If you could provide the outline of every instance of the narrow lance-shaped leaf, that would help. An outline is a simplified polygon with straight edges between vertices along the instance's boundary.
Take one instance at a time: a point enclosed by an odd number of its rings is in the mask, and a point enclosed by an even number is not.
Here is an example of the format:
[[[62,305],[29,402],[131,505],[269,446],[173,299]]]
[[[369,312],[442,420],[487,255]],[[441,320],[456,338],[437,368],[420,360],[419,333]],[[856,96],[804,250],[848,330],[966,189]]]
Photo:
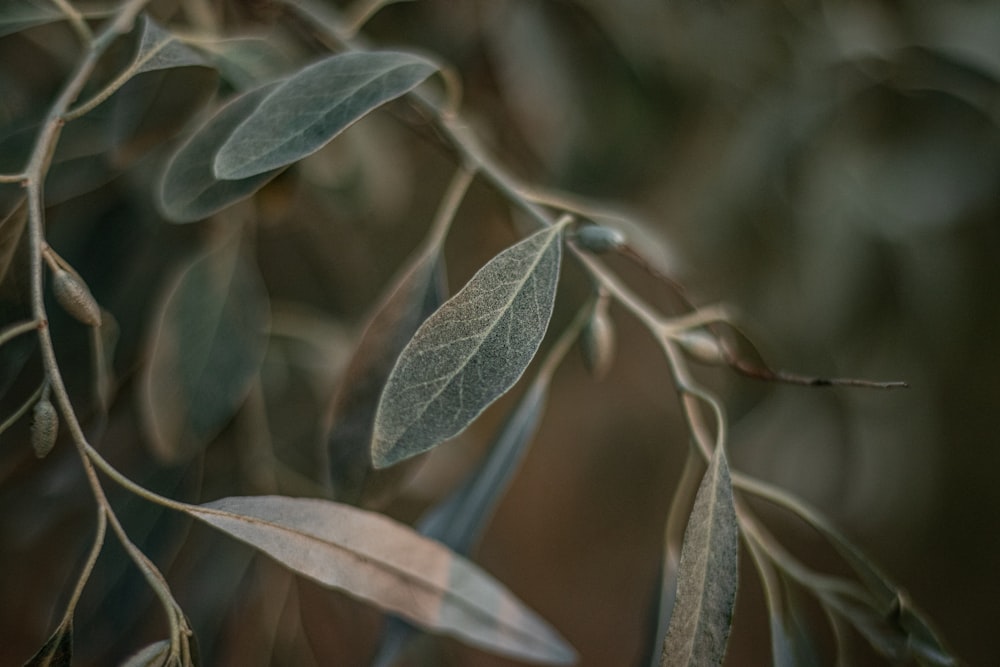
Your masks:
[[[561,226],[546,227],[499,254],[478,271],[469,282],[422,325],[401,354],[389,378],[377,410],[372,445],[372,457],[375,467],[386,467],[427,450],[458,433],[518,380],[536,353],[550,320],[557,286],[561,251]]]
[[[466,643],[514,658],[550,664],[572,664],[576,653],[550,626],[487,574],[441,545],[384,516],[331,501],[273,496],[269,497],[233,497],[185,509],[189,514],[259,549],[287,567],[326,586],[337,588],[433,631],[454,636]]]
[[[245,399],[262,361],[266,347],[270,305],[260,278],[253,266],[241,256],[239,240],[231,239],[220,248],[194,258],[184,269],[169,290],[157,317],[149,360],[142,379],[141,398],[145,423],[155,452],[163,461],[176,463],[195,455],[219,433]]]
[[[214,175],[212,165],[216,154],[236,126],[246,119],[266,96],[277,84],[272,83],[236,97],[220,109],[181,146],[169,161],[160,184],[158,202],[165,217],[174,222],[191,222],[205,218],[256,192],[279,173],[278,168],[241,180],[219,180]]]
[[[411,54],[395,52],[351,52],[330,56],[305,68],[283,81],[231,135],[215,158],[214,173],[220,179],[242,179],[288,165],[318,150],[345,129],[379,106],[413,89],[438,68],[430,61]]]
[[[699,488],[686,530],[679,563],[677,595],[663,648],[661,663],[663,667],[702,667],[722,664],[731,627],[738,579],[738,527],[730,475],[723,446],[718,446]]]

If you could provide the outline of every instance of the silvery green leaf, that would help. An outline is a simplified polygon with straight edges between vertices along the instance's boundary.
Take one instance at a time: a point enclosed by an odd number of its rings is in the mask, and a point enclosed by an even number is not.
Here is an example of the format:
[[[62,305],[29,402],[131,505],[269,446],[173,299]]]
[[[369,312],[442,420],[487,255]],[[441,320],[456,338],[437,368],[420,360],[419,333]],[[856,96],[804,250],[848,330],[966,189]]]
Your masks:
[[[217,178],[230,180],[247,178],[285,166],[315,152],[341,132],[379,106],[413,89],[438,68],[430,61],[411,54],[395,52],[349,52],[328,57],[303,69],[281,82],[249,117],[236,128],[215,157],[214,173]]]
[[[171,647],[170,641],[165,639],[148,645],[131,655],[119,667],[166,667],[166,663]]]
[[[730,476],[724,448],[719,445],[701,483],[688,521],[679,563],[677,594],[661,656],[661,667],[702,667],[721,664],[724,658],[733,615],[738,579],[738,527]]]
[[[375,467],[386,467],[427,450],[462,431],[475,418],[518,380],[536,353],[550,320],[557,286],[561,253],[561,227],[555,225],[537,232],[492,258],[459,292],[423,323],[401,354],[387,382],[376,415],[372,444],[372,459]]]
[[[226,498],[200,506],[186,506],[186,513],[253,546],[292,570],[326,586],[336,588],[434,632],[450,635],[474,646],[514,658],[548,664],[569,664],[575,661],[575,652],[549,625],[488,574],[444,546],[383,515],[339,503],[318,499],[267,496]]]
[[[181,146],[169,161],[160,184],[158,202],[165,217],[174,222],[193,222],[207,217],[254,193],[277,175],[280,170],[276,169],[241,180],[218,180],[213,173],[212,166],[215,155],[237,125],[249,116],[276,84],[269,84],[236,97],[220,109]]]
[[[181,271],[166,293],[156,318],[149,358],[143,372],[140,397],[146,429],[155,454],[165,463],[183,462],[198,453],[218,434],[234,415],[249,392],[266,350],[269,319],[269,300],[256,266],[243,256],[238,240],[230,239],[222,246],[193,258]]]

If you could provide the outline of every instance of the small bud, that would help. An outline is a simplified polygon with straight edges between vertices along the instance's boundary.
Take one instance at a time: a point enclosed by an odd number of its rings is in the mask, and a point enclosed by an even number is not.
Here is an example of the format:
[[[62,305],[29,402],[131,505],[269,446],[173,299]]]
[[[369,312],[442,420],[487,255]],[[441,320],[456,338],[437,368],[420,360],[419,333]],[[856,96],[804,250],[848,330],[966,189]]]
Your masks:
[[[702,330],[688,330],[676,336],[675,339],[684,350],[688,354],[695,360],[705,364],[714,365],[726,365],[726,357],[718,340],[712,335]]]
[[[574,239],[581,247],[595,254],[601,254],[620,249],[626,242],[625,236],[619,231],[615,229],[598,225],[586,225],[576,229]]]
[[[53,283],[52,288],[56,300],[66,312],[79,321],[90,326],[99,327],[101,323],[101,313],[98,304],[85,284],[79,278],[60,268],[55,268],[53,272]]]
[[[593,377],[600,379],[606,376],[614,361],[616,337],[613,322],[608,311],[606,299],[600,299],[596,305],[589,319],[580,334],[580,343],[584,364]]]
[[[47,397],[43,396],[35,405],[33,411],[33,419],[31,429],[31,443],[37,458],[43,458],[51,451],[54,446],[58,432],[58,416],[54,407]]]

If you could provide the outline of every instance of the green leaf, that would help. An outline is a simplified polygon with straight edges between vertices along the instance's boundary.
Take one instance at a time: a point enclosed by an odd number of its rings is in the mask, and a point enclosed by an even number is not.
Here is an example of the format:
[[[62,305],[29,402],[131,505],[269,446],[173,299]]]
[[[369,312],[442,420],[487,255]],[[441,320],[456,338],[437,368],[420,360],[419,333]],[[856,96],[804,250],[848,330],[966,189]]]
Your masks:
[[[446,296],[441,258],[438,247],[429,251],[422,251],[411,261],[380,302],[366,328],[339,385],[333,400],[331,429],[327,439],[330,455],[332,480],[337,499],[353,503],[360,501],[365,492],[373,493],[370,445],[379,399],[396,359],[422,323],[441,306]]]
[[[196,454],[219,433],[243,402],[262,362],[267,343],[268,299],[256,269],[242,257],[238,241],[230,240],[222,246],[196,257],[185,267],[167,292],[156,319],[150,356],[142,378],[141,397],[145,424],[155,453],[164,462],[175,463],[183,461]]]
[[[316,151],[345,129],[379,106],[413,89],[438,68],[433,63],[414,55],[395,52],[359,52],[333,55],[303,69],[282,82],[232,134],[215,157],[214,174],[221,179],[242,179],[288,165]]]
[[[61,624],[37,652],[29,660],[24,663],[24,667],[70,667],[72,663],[72,622]]]
[[[499,254],[478,271],[463,289],[424,322],[401,354],[389,378],[377,409],[371,455],[376,468],[386,467],[427,450],[458,433],[519,379],[538,349],[551,316],[557,286],[561,253],[561,226],[552,226],[539,231]]]
[[[257,548],[289,568],[324,585],[343,590],[386,611],[400,615],[429,630],[456,637],[468,644],[514,658],[550,664],[570,664],[576,659],[573,649],[545,622],[487,574],[438,543],[383,515],[326,500],[272,496],[268,497],[233,497],[185,509],[189,514]]]
[[[165,667],[167,658],[170,652],[171,644],[169,640],[165,639],[146,646],[130,656],[119,667]]]
[[[204,53],[216,69],[237,89],[247,89],[256,87],[265,82],[277,79],[286,74],[291,67],[290,58],[276,45],[274,40],[255,37],[231,37],[229,38],[201,38],[188,42],[191,46]]]
[[[720,665],[724,658],[731,625],[738,580],[738,528],[730,475],[723,446],[718,446],[698,491],[686,530],[679,563],[677,596],[664,644],[661,660],[662,667]]]
[[[220,109],[183,144],[169,161],[160,184],[158,202],[165,217],[174,222],[191,222],[203,219],[254,193],[277,175],[281,169],[271,170],[243,180],[219,180],[215,178],[212,166],[216,153],[235,128],[246,119],[277,84],[273,83],[236,97]]]

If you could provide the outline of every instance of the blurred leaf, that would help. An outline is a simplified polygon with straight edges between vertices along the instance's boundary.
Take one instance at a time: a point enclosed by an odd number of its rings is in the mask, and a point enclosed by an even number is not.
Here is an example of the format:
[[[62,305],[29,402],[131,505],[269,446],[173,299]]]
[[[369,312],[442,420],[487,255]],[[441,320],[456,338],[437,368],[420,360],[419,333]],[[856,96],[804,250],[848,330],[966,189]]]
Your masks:
[[[251,115],[236,128],[215,157],[214,174],[222,179],[242,179],[288,165],[316,151],[349,126],[379,106],[413,89],[437,69],[433,63],[414,55],[392,52],[359,52],[333,55],[303,69],[279,84]]]
[[[454,636],[472,645],[515,658],[552,664],[569,664],[575,660],[575,652],[554,630],[491,577],[443,546],[382,515],[326,500],[272,496],[227,498],[200,506],[188,506],[186,512],[268,554],[289,568],[324,585],[340,589],[390,612],[396,613],[432,631]]]
[[[462,431],[470,422],[517,381],[537,351],[551,316],[558,280],[561,251],[561,226],[555,225],[539,231],[497,255],[474,275],[464,288],[424,322],[399,357],[380,400],[372,442],[372,455],[375,468],[386,467],[429,449]]]
[[[473,474],[443,502],[426,515],[418,526],[421,533],[442,542],[461,555],[468,555],[484,533],[490,519],[509,485],[535,434],[544,411],[551,377],[547,374],[538,377],[521,398],[501,427],[485,459]]]
[[[177,463],[199,453],[221,430],[241,405],[262,362],[267,342],[268,298],[256,269],[241,256],[239,241],[231,239],[221,247],[196,257],[185,266],[167,292],[156,319],[150,356],[142,378],[141,398],[146,428],[155,453],[164,462]]]
[[[201,39],[189,42],[190,46],[204,52],[209,60],[236,89],[247,89],[255,87],[266,81],[272,81],[284,75],[292,65],[287,55],[276,46],[273,40],[255,37],[235,37],[222,39]]]
[[[897,662],[903,662],[908,656],[905,633],[901,629],[892,627],[884,616],[875,611],[871,601],[857,598],[833,590],[825,589],[816,592],[822,602],[849,622],[869,643],[875,650],[888,659]]]
[[[199,54],[177,38],[174,34],[165,29],[148,16],[144,14],[142,18],[143,24],[139,47],[134,61],[126,72],[127,75],[133,76],[143,72],[193,65],[206,65],[205,59]]]
[[[72,663],[72,621],[59,626],[34,656],[24,663],[24,667],[70,667]]]
[[[170,652],[171,644],[169,640],[165,639],[156,642],[145,647],[132,655],[123,662],[119,667],[165,667],[167,658]]]
[[[26,200],[22,199],[20,203],[4,218],[0,222],[0,284],[3,282],[13,262],[14,256],[20,242],[27,220],[27,211]]]
[[[898,617],[897,622],[907,634],[907,643],[911,652],[921,664],[932,665],[936,667],[948,667],[957,665],[958,661],[943,644],[922,614],[914,607],[905,594],[900,593],[898,599]]]
[[[277,84],[270,84],[236,97],[220,109],[183,144],[169,161],[160,184],[158,202],[165,217],[174,222],[190,222],[203,219],[254,193],[278,174],[280,169],[265,172],[243,180],[216,180],[212,166],[216,153],[237,126],[246,119]]]
[[[361,498],[372,471],[370,445],[379,398],[398,356],[419,326],[440,307],[446,296],[440,251],[436,248],[429,252],[423,250],[411,261],[380,302],[366,328],[338,387],[333,400],[332,425],[327,441],[330,454],[332,479],[337,500],[354,503]]]
[[[680,665],[701,667],[722,664],[731,627],[738,579],[738,525],[735,511],[733,493],[724,447],[718,446],[700,486],[689,519],[679,562],[677,595],[663,647],[661,665],[665,667]]]
[[[5,0],[0,8],[0,37],[18,32],[31,27],[64,20],[65,16],[51,0]],[[84,17],[91,18],[105,16],[113,13],[115,9],[103,8],[80,8],[81,13]]]

